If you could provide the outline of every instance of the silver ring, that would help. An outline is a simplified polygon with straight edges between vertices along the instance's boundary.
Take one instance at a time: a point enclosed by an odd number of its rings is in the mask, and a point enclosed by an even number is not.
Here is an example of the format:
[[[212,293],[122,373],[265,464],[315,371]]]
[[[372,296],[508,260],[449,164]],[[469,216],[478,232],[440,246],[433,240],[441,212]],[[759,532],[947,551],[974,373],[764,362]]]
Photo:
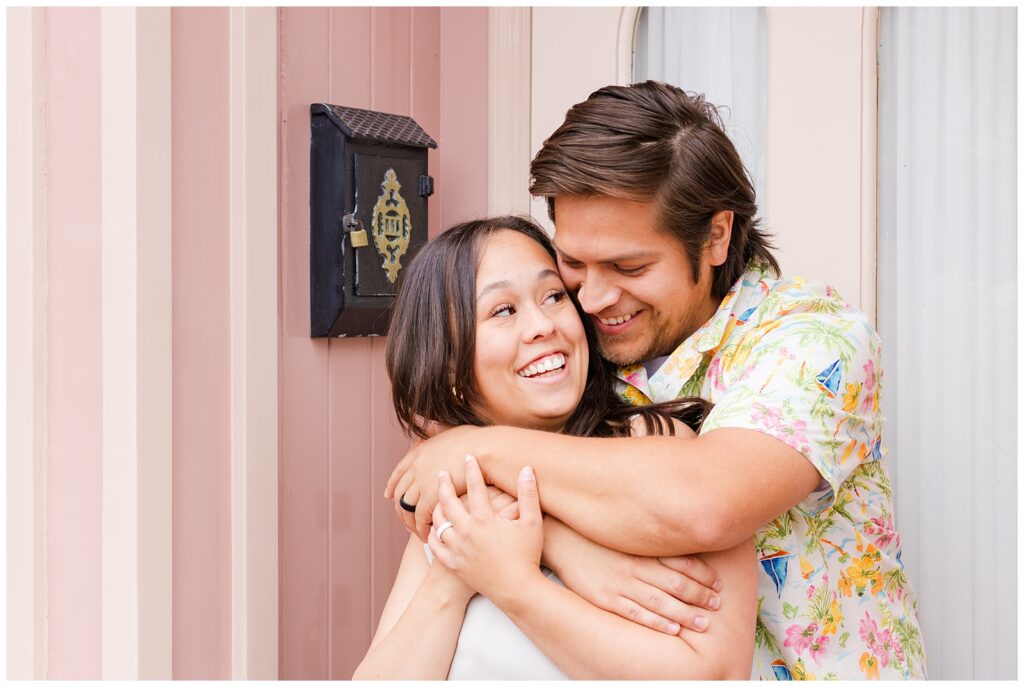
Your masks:
[[[436,529],[436,535],[439,541],[443,542],[443,535],[449,528],[453,528],[453,523],[449,521],[444,523]]]

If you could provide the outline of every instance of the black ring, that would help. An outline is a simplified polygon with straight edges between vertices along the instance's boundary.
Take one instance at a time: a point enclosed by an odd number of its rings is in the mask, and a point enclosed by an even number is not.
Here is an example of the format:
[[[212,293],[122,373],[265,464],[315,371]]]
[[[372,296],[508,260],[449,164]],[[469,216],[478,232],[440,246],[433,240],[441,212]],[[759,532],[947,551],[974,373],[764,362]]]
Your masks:
[[[407,503],[404,499],[404,493],[399,500],[399,505],[405,510],[414,514],[416,510],[416,505]]]

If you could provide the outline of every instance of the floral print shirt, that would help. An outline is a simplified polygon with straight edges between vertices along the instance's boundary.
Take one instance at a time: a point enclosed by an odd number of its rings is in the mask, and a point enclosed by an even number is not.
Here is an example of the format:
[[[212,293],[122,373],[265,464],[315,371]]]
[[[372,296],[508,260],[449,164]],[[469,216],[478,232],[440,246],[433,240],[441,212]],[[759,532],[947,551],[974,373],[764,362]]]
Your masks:
[[[701,396],[715,404],[700,433],[725,427],[751,429],[773,436],[802,453],[823,477],[814,493],[761,529],[754,537],[759,560],[759,592],[753,675],[762,679],[896,679],[925,677],[925,655],[917,617],[917,603],[901,562],[900,534],[895,530],[892,494],[881,436],[879,338],[864,314],[843,301],[835,290],[825,284],[800,278],[778,279],[766,268],[751,266],[723,300],[715,315],[677,348],[650,378],[643,364],[619,369],[617,387],[624,399],[636,406],[688,396]]]

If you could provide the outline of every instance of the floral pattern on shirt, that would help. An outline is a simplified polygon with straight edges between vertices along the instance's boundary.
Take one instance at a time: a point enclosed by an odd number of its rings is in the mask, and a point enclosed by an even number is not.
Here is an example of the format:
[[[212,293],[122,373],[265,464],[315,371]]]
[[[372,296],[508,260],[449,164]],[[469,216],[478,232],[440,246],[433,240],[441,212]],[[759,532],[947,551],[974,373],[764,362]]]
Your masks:
[[[809,497],[761,529],[754,538],[759,559],[759,594],[753,675],[765,679],[885,679],[924,678],[926,659],[917,616],[917,602],[903,569],[887,465],[881,438],[879,337],[863,313],[845,303],[829,285],[800,278],[777,279],[768,270],[752,265],[726,296],[711,320],[681,344],[649,379],[643,364],[619,369],[618,391],[628,403],[642,404],[698,395],[715,404],[700,433],[728,427],[757,430],[779,439],[807,457],[823,478]]]

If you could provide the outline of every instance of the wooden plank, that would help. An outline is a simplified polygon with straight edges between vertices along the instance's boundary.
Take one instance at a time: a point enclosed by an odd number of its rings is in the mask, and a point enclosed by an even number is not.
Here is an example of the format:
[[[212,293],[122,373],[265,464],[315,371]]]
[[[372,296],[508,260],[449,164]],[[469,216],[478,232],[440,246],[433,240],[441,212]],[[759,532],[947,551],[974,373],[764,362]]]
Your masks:
[[[280,503],[280,679],[324,679],[328,677],[328,487],[328,342],[309,337],[309,103],[322,101],[327,90],[329,12],[327,8],[283,8],[279,16],[280,56],[279,105],[280,124],[279,199],[281,311],[280,337]]]
[[[230,543],[230,365],[229,246],[228,13],[224,8],[176,8],[172,10],[172,144],[173,442],[173,674],[176,679],[230,679]]]
[[[48,375],[49,450],[47,470],[47,679],[99,679],[101,675],[101,523],[102,436],[100,197],[100,34],[99,9],[58,8],[46,10],[46,82],[48,262]]]
[[[365,337],[330,341],[329,366],[329,422],[325,429],[329,436],[329,526],[330,548],[329,590],[329,675],[331,679],[349,679],[364,655],[371,637],[370,601],[371,577],[371,485],[372,421],[370,368],[371,340]],[[371,108],[371,8],[332,8],[330,12],[330,46],[328,100],[333,104]]]

